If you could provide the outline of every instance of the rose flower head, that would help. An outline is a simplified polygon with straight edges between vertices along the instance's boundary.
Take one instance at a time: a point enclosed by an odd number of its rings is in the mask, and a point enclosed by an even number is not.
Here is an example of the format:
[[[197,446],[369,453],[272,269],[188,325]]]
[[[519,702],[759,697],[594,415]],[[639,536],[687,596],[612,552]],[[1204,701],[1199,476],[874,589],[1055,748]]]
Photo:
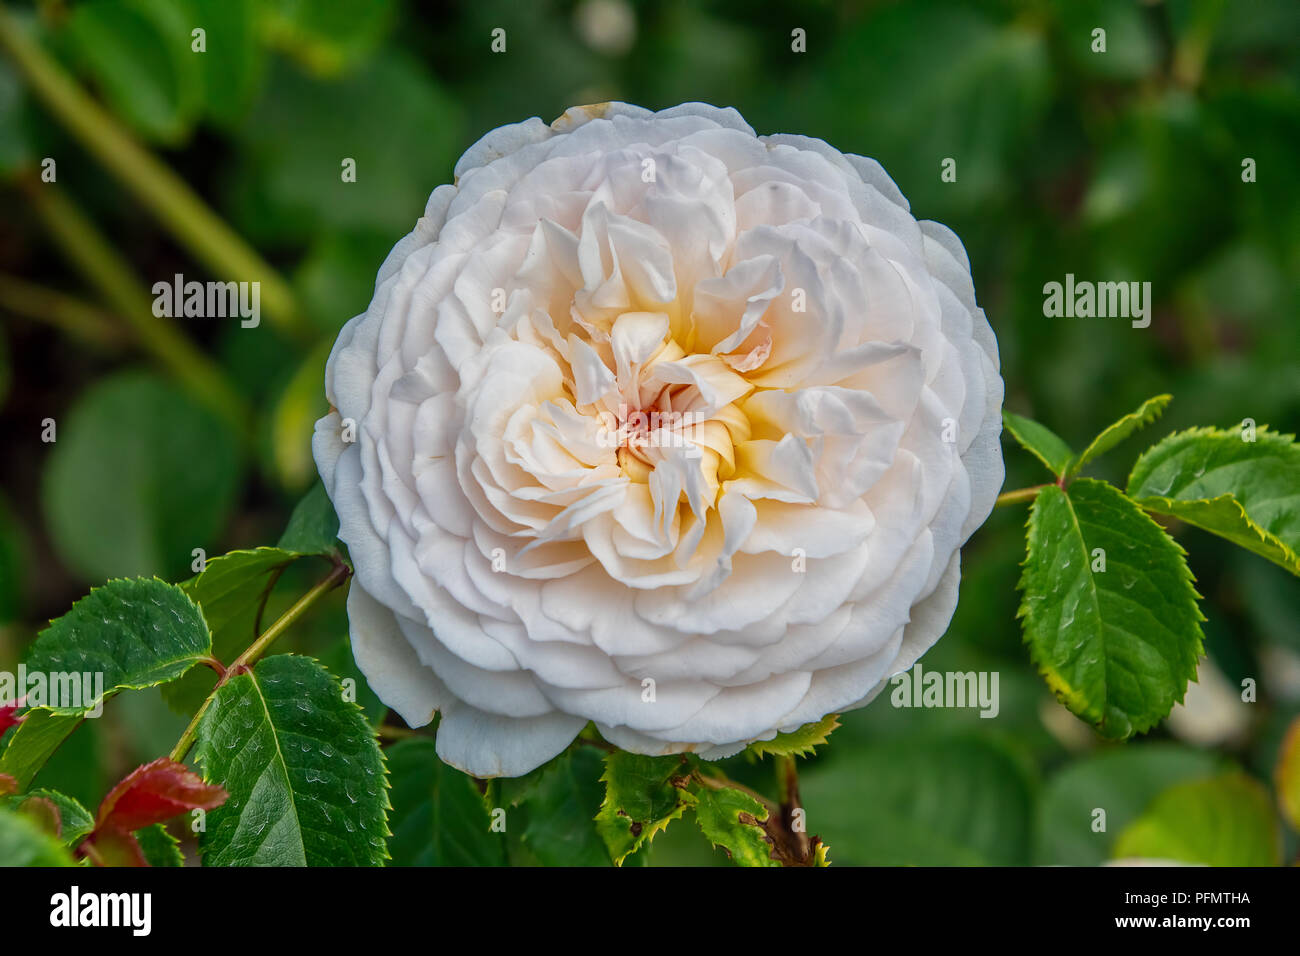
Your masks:
[[[692,103],[659,112],[613,103],[571,109],[550,126],[536,118],[494,130],[469,149],[379,270],[372,304],[343,328],[328,362],[325,390],[334,409],[317,423],[313,451],[356,570],[347,606],[356,661],[378,695],[414,727],[441,713],[436,746],[443,760],[475,776],[521,775],[559,754],[590,721],[618,748],[653,755],[690,751],[712,760],[870,700],[889,677],[909,668],[945,631],[957,603],[961,546],[988,515],[1003,479],[997,342],[976,300],[964,247],[947,227],[913,218],[906,200],[879,164],[798,135],[757,136],[736,111]]]

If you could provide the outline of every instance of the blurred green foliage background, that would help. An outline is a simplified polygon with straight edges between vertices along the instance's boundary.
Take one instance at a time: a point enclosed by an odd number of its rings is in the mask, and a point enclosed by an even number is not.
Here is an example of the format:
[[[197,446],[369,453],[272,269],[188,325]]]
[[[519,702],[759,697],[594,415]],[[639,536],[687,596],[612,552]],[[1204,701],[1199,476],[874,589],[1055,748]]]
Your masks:
[[[966,243],[980,300],[999,338],[1009,408],[1044,422],[1077,446],[1149,395],[1170,391],[1176,400],[1148,438],[1195,424],[1229,426],[1248,418],[1294,433],[1300,412],[1300,11],[1297,0],[1045,0],[744,2],[307,0],[5,0],[8,17],[172,169],[290,284],[294,321],[176,320],[247,404],[234,421],[157,363],[76,246],[100,238],[142,296],[155,281],[252,278],[211,272],[35,96],[12,60],[0,55],[0,665],[10,669],[34,634],[92,586],[116,575],[189,576],[193,547],[210,554],[276,541],[294,501],[313,484],[310,425],[324,410],[322,363],[338,328],[368,304],[377,267],[465,148],[490,129],[535,115],[551,120],[571,105],[618,99],[657,109],[692,99],[737,107],[759,133],[804,133],[882,161],[921,217],[947,223]],[[1098,863],[1112,853],[1115,836],[1166,787],[1236,764],[1267,780],[1286,724],[1300,711],[1300,586],[1280,568],[1191,531],[1178,532],[1204,596],[1211,677],[1228,690],[1138,742],[1105,746],[1055,703],[1029,663],[1015,618],[1025,511],[1001,508],[966,549],[961,604],[950,632],[922,662],[927,669],[998,670],[1002,713],[989,721],[968,710],[896,710],[883,698],[850,716],[803,775],[808,822],[840,863]],[[122,771],[166,751],[186,722],[155,692],[122,695],[103,720],[87,722],[39,778],[93,805]],[[1121,319],[1044,319],[1041,287],[1065,277],[1150,281],[1156,304],[1148,330]],[[334,596],[292,640],[350,674],[341,596]],[[695,830],[681,825],[655,842],[654,862],[721,862]],[[1008,489],[1045,479],[1029,455],[1007,447]],[[1099,475],[1120,481],[1140,446],[1135,440],[1101,463]],[[729,773],[769,790],[770,767],[736,761]],[[313,569],[282,579],[272,604],[300,594]],[[1252,676],[1262,687],[1257,704],[1236,701],[1238,682]],[[1089,811],[1109,807],[1108,832],[1091,832]],[[193,27],[206,29],[206,53],[191,52]],[[941,181],[941,161],[956,159],[957,181]],[[1242,182],[1242,159],[1256,160],[1257,182]],[[55,183],[39,179],[45,157],[56,159]],[[806,30],[807,52],[791,51],[793,29]],[[1096,27],[1107,30],[1107,52],[1091,51]],[[506,30],[506,52],[491,52],[493,29]],[[356,160],[356,183],[341,180],[343,159]],[[43,420],[54,419],[58,441],[42,442]]]

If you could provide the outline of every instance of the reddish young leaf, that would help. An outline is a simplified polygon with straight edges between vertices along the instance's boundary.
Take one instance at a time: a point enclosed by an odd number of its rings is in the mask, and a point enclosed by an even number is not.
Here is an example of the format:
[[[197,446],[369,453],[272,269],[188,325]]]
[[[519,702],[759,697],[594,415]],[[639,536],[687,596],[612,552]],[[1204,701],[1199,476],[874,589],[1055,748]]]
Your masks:
[[[167,820],[184,812],[198,808],[209,810],[221,805],[229,795],[219,786],[205,784],[198,775],[183,765],[168,758],[160,758],[151,763],[137,768],[112,789],[101,804],[97,816],[96,831],[114,829],[130,832]]]
[[[200,808],[210,810],[222,804],[229,795],[219,786],[205,784],[198,776],[182,764],[167,758],[160,758],[134,770],[111,790],[99,807],[95,828],[78,848],[78,853],[100,866],[148,866],[134,831],[162,822],[187,811]]]
[[[12,776],[8,774],[0,774],[0,796],[17,793],[18,789],[18,785],[16,779]]]
[[[22,718],[15,715],[20,706],[17,703],[8,705],[0,706],[0,734],[2,734],[8,729],[21,723]]]

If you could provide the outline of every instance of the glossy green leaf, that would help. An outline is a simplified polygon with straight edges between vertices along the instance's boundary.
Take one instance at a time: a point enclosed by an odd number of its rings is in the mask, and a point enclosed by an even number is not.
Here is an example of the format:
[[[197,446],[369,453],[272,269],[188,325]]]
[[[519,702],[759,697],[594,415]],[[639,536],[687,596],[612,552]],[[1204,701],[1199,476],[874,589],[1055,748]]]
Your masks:
[[[695,792],[698,798],[695,808],[696,821],[704,834],[714,846],[723,849],[734,862],[743,866],[781,866],[771,855],[772,845],[761,824],[768,816],[768,811],[762,804],[744,792],[731,787],[717,789],[701,785]]]
[[[1272,432],[1262,426],[1254,430],[1254,441],[1246,440],[1248,430],[1198,428],[1172,434],[1140,456],[1129,478],[1128,494],[1149,511],[1166,514],[1224,538],[1300,575],[1300,449],[1293,437]]]
[[[428,738],[410,738],[399,742],[385,750],[392,784],[391,836],[389,843],[394,866],[499,866],[505,863],[503,834],[491,832],[491,816],[473,778],[447,765],[437,756],[435,742]]]
[[[224,424],[173,386],[147,373],[119,373],[87,389],[58,426],[57,441],[51,446],[44,476],[43,504],[50,531],[60,555],[79,575],[93,582],[116,576],[156,574],[173,579],[190,567],[195,547],[210,551],[233,506],[241,472],[237,441]]]
[[[180,867],[184,865],[184,858],[180,848],[179,840],[168,831],[164,824],[158,823],[136,831],[135,836],[145,859],[150,867]]]
[[[21,791],[29,786],[36,775],[54,753],[72,733],[83,720],[81,716],[70,716],[53,713],[45,710],[27,712],[24,720],[14,731],[0,758],[0,772],[14,777]]]
[[[1202,652],[1201,614],[1183,550],[1155,523],[1112,485],[1086,478],[1076,480],[1066,492],[1053,484],[1042,489],[1033,503],[1028,524],[1028,552],[1020,582],[1024,635],[1031,657],[1054,693],[1069,709],[1109,738],[1124,738],[1147,730],[1162,720],[1183,696]]]
[[[1162,394],[1147,400],[1136,410],[1124,416],[1099,433],[1078,457],[1069,464],[1066,474],[1067,478],[1072,477],[1080,471],[1084,465],[1107,452],[1141,429],[1152,423],[1163,411],[1172,399],[1172,395]]]
[[[635,852],[696,803],[696,796],[689,791],[690,758],[683,756],[648,757],[616,750],[605,757],[605,773],[600,777],[605,785],[605,796],[596,818],[597,828],[615,863],[621,865],[628,855]]]
[[[341,685],[315,661],[302,656],[278,655],[264,659],[251,671],[237,675],[221,687],[200,723],[195,756],[207,782],[221,785],[230,793],[227,802],[207,813],[207,829],[199,838],[205,865],[381,865],[388,855],[386,812],[389,806],[383,756],[358,706],[344,700]]]
[[[560,755],[547,765],[526,798],[528,821],[523,837],[525,844],[542,864],[549,866],[608,866],[612,863],[609,851],[597,830],[595,819],[602,803],[603,789],[601,785],[602,761],[600,753],[592,747],[578,747]]]
[[[120,690],[149,687],[176,679],[212,652],[211,639],[201,608],[180,588],[158,579],[118,579],[93,590],[42,632],[32,646],[25,662],[29,673],[94,676],[88,685],[84,677],[74,682],[59,679],[59,696],[75,683],[79,692],[73,698],[35,702],[56,713],[79,716],[98,707],[106,697]],[[54,678],[49,676],[51,698],[55,697]]]
[[[1021,446],[1033,454],[1056,476],[1062,475],[1074,457],[1074,453],[1067,444],[1048,428],[1032,420],[1004,411],[1003,416],[1004,428]]]
[[[1213,866],[1272,866],[1280,863],[1281,843],[1277,820],[1268,792],[1259,782],[1241,773],[1231,773],[1209,779],[1188,782],[1171,787],[1158,796],[1147,811],[1120,834],[1113,851],[1116,858],[1143,858]]]

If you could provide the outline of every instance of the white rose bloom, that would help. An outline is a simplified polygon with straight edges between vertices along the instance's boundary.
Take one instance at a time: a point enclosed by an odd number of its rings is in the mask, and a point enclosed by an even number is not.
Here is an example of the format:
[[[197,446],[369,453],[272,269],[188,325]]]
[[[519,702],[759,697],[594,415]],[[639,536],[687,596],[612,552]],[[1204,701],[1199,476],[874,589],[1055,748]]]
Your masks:
[[[945,226],[917,220],[880,164],[798,135],[757,136],[736,111],[691,103],[657,113],[616,103],[571,109],[550,127],[536,118],[489,132],[455,166],[456,184],[436,188],[421,219],[381,266],[371,307],[344,327],[329,360],[325,388],[335,410],[317,423],[313,451],[356,569],[348,604],[356,661],[379,696],[415,727],[442,713],[436,745],[443,760],[475,776],[520,775],[556,756],[590,720],[613,745],[647,755],[693,751],[710,760],[870,700],[887,678],[910,667],[947,627],[957,601],[960,547],[987,516],[1003,480],[997,343],[975,297],[964,247]]]

